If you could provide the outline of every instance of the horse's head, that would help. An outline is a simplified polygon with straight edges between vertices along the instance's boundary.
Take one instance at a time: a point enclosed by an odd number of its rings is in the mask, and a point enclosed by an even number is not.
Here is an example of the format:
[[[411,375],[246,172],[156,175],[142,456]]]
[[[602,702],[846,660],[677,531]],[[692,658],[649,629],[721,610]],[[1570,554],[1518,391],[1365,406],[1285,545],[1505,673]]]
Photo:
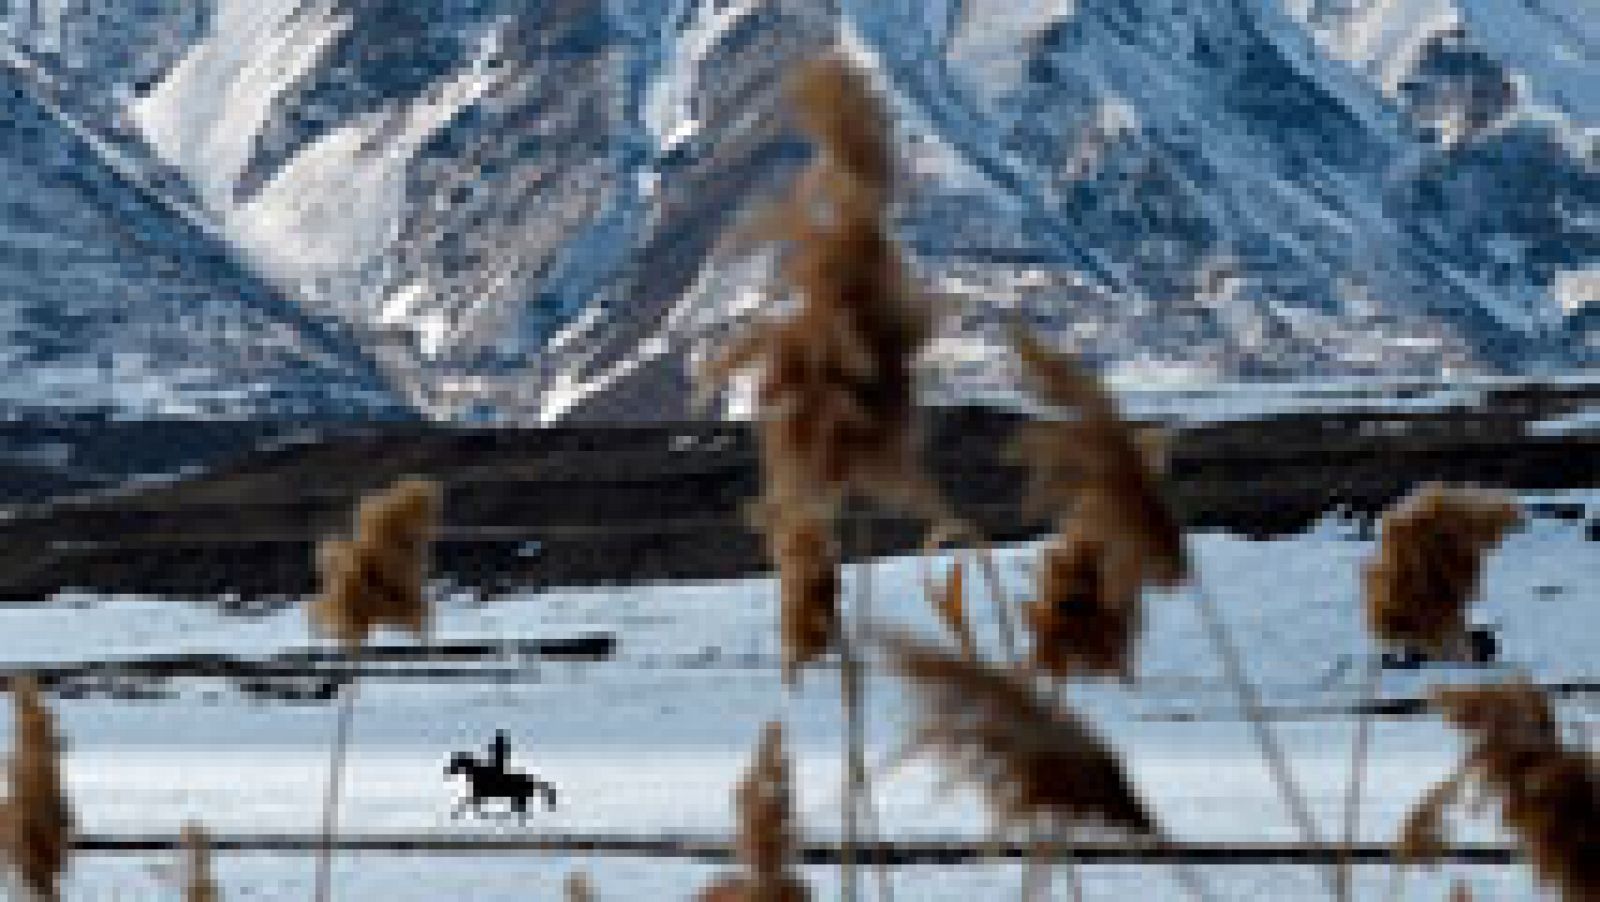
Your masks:
[[[457,752],[452,755],[446,770],[446,775],[453,775],[472,772],[479,765],[469,753],[463,752]]]

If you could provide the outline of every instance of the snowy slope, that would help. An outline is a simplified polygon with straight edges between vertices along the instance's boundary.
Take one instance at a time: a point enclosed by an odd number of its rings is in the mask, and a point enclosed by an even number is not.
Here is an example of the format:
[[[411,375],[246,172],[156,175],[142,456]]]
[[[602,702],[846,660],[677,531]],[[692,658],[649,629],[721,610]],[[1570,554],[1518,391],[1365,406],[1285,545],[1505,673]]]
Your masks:
[[[806,836],[823,841],[839,834],[839,686],[828,667],[809,672],[796,692],[784,689],[777,666],[775,587],[768,579],[725,582],[545,593],[481,604],[457,598],[440,605],[435,640],[496,641],[612,629],[619,636],[616,659],[596,663],[488,662],[515,679],[471,681],[367,679],[357,703],[343,824],[352,834],[465,840],[564,835],[726,837],[733,819],[729,789],[765,719],[784,717],[797,761],[796,789]],[[90,697],[57,703],[69,748],[65,772],[86,832],[103,836],[169,835],[195,817],[219,834],[315,834],[334,708],[325,704],[287,704],[243,697],[225,681],[196,678],[167,686],[174,695],[143,700]],[[1359,697],[1359,670],[1338,665],[1370,651],[1360,625],[1359,568],[1373,548],[1338,520],[1306,534],[1262,543],[1210,533],[1191,537],[1199,572],[1238,642],[1315,809],[1330,829],[1342,805],[1353,717],[1338,710]],[[1133,779],[1179,840],[1259,842],[1293,838],[1186,594],[1149,598],[1142,678],[1136,685],[1075,685],[1072,701],[1125,757]],[[1450,667],[1386,675],[1381,694],[1411,698],[1433,684],[1526,674],[1541,682],[1594,679],[1599,561],[1579,522],[1537,516],[1492,556],[1474,620],[1501,624],[1505,664],[1489,671]],[[297,607],[258,619],[171,601],[62,597],[50,605],[0,609],[0,660],[8,665],[183,652],[265,653],[306,644],[307,623]],[[564,802],[526,824],[453,821],[447,813],[457,788],[439,773],[451,751],[480,747],[497,728],[511,732],[514,762],[556,781]],[[1408,806],[1457,760],[1458,740],[1433,717],[1378,718],[1365,823],[1367,840],[1385,842]],[[351,894],[403,881],[410,898],[509,898],[504,880],[549,872],[522,855],[477,858],[470,872],[441,859],[355,858],[339,879]],[[942,792],[933,766],[917,762],[877,775],[885,834],[898,839],[978,839],[987,820],[971,791]],[[639,865],[624,858],[583,861],[618,898],[679,898],[706,869],[690,862]],[[914,560],[894,559],[874,564],[871,580],[876,616],[925,630],[936,629]],[[224,856],[218,871],[229,889],[253,888],[262,899],[301,898],[309,860],[305,856]],[[1016,882],[1011,868],[917,869],[896,876],[911,898],[992,898]],[[1299,898],[1310,893],[1306,868],[1207,868],[1223,898]],[[879,671],[870,679],[870,762],[888,762],[905,732],[909,707],[895,680]],[[1164,867],[1089,867],[1091,885],[1177,898]],[[120,878],[157,896],[154,877],[136,877],[115,861],[89,858],[74,867],[82,898]],[[1499,899],[1535,898],[1524,868],[1457,868]],[[1002,549],[1001,570],[1013,596],[1025,591],[1035,547]],[[1597,726],[1593,707],[1578,698],[1559,707],[1574,734]],[[995,647],[995,620],[980,596],[970,606],[986,644]],[[1491,818],[1463,822],[1466,841],[1496,841]],[[1575,503],[1600,516],[1600,500],[1591,492],[1536,499]],[[1381,899],[1387,872],[1374,868],[1361,898]],[[545,884],[532,897],[560,898]]]
[[[895,114],[908,167],[903,233],[928,281],[973,303],[946,346],[976,355],[968,370],[993,370],[994,352],[975,338],[1013,306],[1095,358],[1127,372],[1244,378],[1546,369],[1593,364],[1592,275],[1600,265],[1600,182],[1595,159],[1592,0],[1491,3],[1463,0],[1214,0],[1170,5],[1126,0],[837,0],[428,0],[125,2],[90,8],[77,0],[48,0],[5,13],[0,38],[51,73],[63,105],[118,146],[138,147],[168,196],[193,204],[250,271],[312,316],[344,324],[410,406],[438,416],[665,416],[683,411],[686,363],[759,302],[763,261],[737,256],[727,240],[741,219],[790,175],[805,151],[782,126],[781,82],[795,61],[840,44],[871,70]]]
[[[1457,38],[1492,61],[1524,91],[1523,103],[1545,107],[1569,118],[1579,129],[1600,126],[1600,93],[1593,87],[1600,61],[1600,11],[1591,0],[1285,0],[1286,8],[1306,22],[1332,54],[1358,64],[1389,91],[1398,91],[1430,53],[1438,53],[1438,38]]]
[[[230,243],[211,228],[202,212],[164,193],[160,174],[82,126],[20,56],[0,58],[0,77],[9,88],[0,96],[7,124],[0,136],[0,367],[0,409],[83,408],[150,414],[376,415],[402,412],[404,407],[348,326],[314,317],[241,262]]]

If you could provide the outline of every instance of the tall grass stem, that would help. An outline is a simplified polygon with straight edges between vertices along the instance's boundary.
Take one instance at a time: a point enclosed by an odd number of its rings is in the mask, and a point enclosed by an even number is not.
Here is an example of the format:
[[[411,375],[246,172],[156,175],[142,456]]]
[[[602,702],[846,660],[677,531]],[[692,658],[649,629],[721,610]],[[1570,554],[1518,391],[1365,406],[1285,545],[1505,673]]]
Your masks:
[[[1249,679],[1244,667],[1240,653],[1198,573],[1192,581],[1192,591],[1205,631],[1224,668],[1226,677],[1235,693],[1248,720],[1267,769],[1286,808],[1303,841],[1311,845],[1321,845],[1320,833],[1288,762],[1287,757],[1269,724],[1259,691]],[[1337,878],[1329,876],[1329,891],[1337,898]]]
[[[1344,809],[1343,839],[1338,872],[1338,891],[1340,900],[1352,899],[1352,856],[1355,845],[1359,840],[1360,816],[1365,778],[1371,743],[1374,703],[1382,672],[1382,658],[1374,654],[1369,663],[1360,694],[1360,707],[1352,749],[1351,768]]]
[[[1010,615],[1010,600],[1001,579],[991,546],[986,543],[975,548],[975,554],[991,601],[995,608],[1001,640],[1006,662],[1015,666],[1020,663],[1019,645],[1014,625]]]
[[[329,770],[323,805],[323,813],[314,896],[315,902],[328,902],[331,896],[333,842],[336,834],[343,775],[345,768],[358,684],[353,677],[342,689],[334,742],[330,750]]]

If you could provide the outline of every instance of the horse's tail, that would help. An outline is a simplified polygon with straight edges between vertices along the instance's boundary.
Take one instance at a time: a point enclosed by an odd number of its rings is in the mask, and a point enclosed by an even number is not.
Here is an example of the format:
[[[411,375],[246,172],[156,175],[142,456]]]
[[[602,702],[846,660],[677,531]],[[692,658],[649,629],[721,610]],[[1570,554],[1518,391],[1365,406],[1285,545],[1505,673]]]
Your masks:
[[[543,797],[548,810],[554,810],[557,806],[557,794],[554,785],[546,781],[538,780],[534,784]]]

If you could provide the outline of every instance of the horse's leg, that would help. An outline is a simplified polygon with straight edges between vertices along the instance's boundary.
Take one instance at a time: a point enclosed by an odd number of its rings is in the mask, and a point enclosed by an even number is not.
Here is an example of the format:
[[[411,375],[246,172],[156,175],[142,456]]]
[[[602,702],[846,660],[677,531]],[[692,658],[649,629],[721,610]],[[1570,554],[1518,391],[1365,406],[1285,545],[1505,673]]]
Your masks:
[[[537,781],[536,785],[543,796],[546,804],[547,810],[555,810],[557,804],[556,791],[553,784],[543,781]]]

